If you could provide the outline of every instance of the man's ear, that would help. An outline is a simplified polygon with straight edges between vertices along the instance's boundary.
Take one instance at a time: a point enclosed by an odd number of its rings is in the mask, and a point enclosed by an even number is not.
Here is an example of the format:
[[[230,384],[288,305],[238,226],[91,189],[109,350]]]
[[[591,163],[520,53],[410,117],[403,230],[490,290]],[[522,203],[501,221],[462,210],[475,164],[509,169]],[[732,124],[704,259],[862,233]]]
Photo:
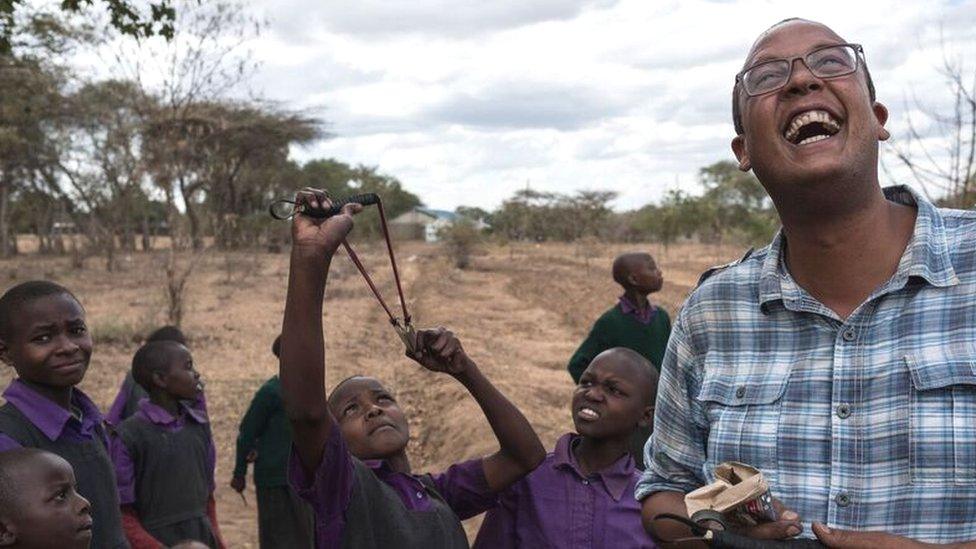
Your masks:
[[[654,405],[645,407],[641,416],[638,422],[638,426],[643,427],[641,428],[653,427],[653,424],[655,409]]]
[[[17,537],[13,527],[6,518],[0,518],[0,547],[6,547],[13,546],[17,541]]]
[[[744,172],[748,172],[751,168],[751,161],[749,156],[748,149],[744,136],[740,134],[733,138],[731,143],[731,147],[738,161],[738,168]]]
[[[888,118],[889,114],[886,106],[881,103],[876,101],[872,107],[875,116],[879,124],[879,128],[878,139],[881,141],[885,141],[890,137],[890,133],[884,126]]]

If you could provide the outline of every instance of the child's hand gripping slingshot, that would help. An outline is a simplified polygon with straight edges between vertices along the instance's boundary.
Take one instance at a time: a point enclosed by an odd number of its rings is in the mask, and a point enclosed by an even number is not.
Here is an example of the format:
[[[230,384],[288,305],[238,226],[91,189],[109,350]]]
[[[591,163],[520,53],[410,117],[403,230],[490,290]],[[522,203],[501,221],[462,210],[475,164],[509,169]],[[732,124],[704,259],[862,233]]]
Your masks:
[[[350,196],[333,202],[324,191],[305,189],[296,196],[296,200],[280,199],[269,204],[269,214],[276,219],[287,220],[299,215],[307,216],[319,220],[324,220],[342,213],[343,209],[350,205],[356,209],[375,204],[378,208],[382,231],[386,243],[403,316],[402,322],[391,312],[356,253],[346,240],[342,238],[341,243],[347,254],[360,272],[374,295],[386,313],[395,330],[403,342],[408,353],[412,355],[416,349],[416,334],[407,309],[384,210],[380,197],[375,192]]]

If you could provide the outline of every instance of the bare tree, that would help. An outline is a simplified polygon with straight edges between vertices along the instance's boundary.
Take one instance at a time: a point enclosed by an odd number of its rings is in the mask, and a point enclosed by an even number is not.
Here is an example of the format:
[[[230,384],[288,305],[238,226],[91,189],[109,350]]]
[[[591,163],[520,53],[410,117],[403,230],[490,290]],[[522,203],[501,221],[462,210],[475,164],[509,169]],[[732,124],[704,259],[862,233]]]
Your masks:
[[[924,122],[909,115],[907,121],[908,129],[903,141],[891,141],[890,148],[898,163],[905,167],[930,198],[938,200],[941,204],[952,207],[969,208],[976,206],[976,66],[969,75],[965,68],[965,60],[957,56],[951,57],[943,41],[943,59],[938,71],[945,81],[951,95],[951,107],[948,111],[935,108],[915,98],[910,102],[909,111],[913,108],[931,123],[923,127]]]

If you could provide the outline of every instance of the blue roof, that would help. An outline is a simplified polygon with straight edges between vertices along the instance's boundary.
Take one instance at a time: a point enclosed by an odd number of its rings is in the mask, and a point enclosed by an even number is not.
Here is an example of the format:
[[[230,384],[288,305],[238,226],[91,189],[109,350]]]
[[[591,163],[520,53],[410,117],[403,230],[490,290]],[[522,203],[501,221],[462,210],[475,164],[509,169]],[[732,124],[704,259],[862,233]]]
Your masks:
[[[416,207],[415,209],[416,211],[430,216],[435,218],[440,219],[451,221],[455,221],[459,215],[451,211],[434,209],[422,207]]]

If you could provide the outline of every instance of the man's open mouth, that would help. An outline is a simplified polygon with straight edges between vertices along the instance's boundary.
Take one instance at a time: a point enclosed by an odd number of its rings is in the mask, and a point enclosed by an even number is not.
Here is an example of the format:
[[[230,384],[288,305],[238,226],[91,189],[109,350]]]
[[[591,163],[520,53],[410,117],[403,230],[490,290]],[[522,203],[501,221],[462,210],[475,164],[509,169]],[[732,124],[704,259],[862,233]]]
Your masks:
[[[831,137],[840,131],[843,122],[837,119],[827,111],[815,109],[798,113],[787,126],[783,134],[786,140],[795,145],[804,145],[817,142]]]

